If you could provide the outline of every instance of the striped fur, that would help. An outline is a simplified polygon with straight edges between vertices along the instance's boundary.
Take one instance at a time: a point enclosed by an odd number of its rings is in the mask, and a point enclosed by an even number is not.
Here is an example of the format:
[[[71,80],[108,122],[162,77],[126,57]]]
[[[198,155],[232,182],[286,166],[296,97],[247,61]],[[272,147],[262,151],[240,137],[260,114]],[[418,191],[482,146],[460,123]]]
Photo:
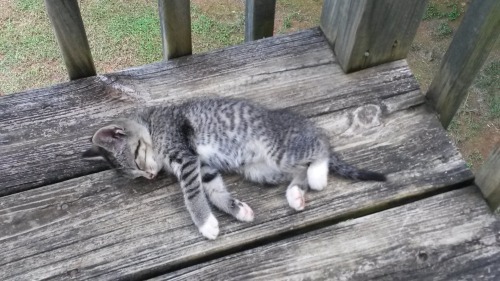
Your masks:
[[[304,194],[308,188],[320,190],[326,187],[328,172],[354,179],[384,181],[386,177],[382,174],[358,169],[344,162],[334,154],[325,133],[308,120],[287,110],[271,110],[244,100],[228,99],[196,99],[177,105],[151,107],[125,119],[118,120],[96,132],[92,138],[93,148],[84,153],[86,157],[100,156],[107,160],[111,166],[127,176],[153,179],[162,168],[175,175],[178,179],[184,195],[186,205],[194,223],[206,238],[215,239],[218,234],[218,223],[211,211],[209,201],[218,208],[242,221],[251,221],[254,217],[253,211],[247,204],[232,197],[225,187],[220,173],[236,172],[255,182],[266,184],[277,184],[290,181],[287,191],[287,199],[290,206],[298,211],[305,207]]]

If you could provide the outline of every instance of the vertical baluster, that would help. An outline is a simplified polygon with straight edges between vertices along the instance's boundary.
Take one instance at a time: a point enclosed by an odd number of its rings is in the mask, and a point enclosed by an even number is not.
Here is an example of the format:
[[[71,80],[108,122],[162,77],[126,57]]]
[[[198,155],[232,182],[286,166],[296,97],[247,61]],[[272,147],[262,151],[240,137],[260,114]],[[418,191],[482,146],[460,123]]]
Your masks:
[[[158,0],[162,38],[163,52],[163,56],[165,60],[179,57],[192,54],[191,24],[190,11],[190,0]]]
[[[477,174],[475,182],[480,188],[484,196],[491,208],[495,211],[500,212],[500,143],[497,143],[495,148],[489,157],[483,165]]]
[[[78,0],[45,0],[47,12],[54,28],[56,37],[61,50],[68,73],[71,80],[97,75],[96,72],[84,27],[77,1]]]
[[[333,48],[339,62],[345,72],[350,72],[366,68],[387,62],[405,58],[407,54],[425,10],[427,0],[358,0],[354,1],[340,0],[325,0],[323,6],[320,26],[326,37]]]
[[[444,57],[427,93],[427,97],[438,113],[443,126],[447,128],[466,95],[469,87],[485,61],[500,33],[500,0],[473,0],[468,8],[460,25]]]
[[[272,36],[273,35],[274,23],[276,0],[246,0],[245,15],[245,40],[246,42]]]

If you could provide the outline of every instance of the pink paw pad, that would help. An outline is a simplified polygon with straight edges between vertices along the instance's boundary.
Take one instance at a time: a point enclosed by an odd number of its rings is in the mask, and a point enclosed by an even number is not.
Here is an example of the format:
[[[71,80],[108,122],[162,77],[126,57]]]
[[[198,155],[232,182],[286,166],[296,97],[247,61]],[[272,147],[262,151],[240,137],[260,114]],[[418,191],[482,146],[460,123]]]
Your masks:
[[[288,187],[286,194],[287,200],[290,207],[298,211],[304,210],[305,206],[305,201],[304,194],[306,193],[297,186],[293,186],[289,188]]]

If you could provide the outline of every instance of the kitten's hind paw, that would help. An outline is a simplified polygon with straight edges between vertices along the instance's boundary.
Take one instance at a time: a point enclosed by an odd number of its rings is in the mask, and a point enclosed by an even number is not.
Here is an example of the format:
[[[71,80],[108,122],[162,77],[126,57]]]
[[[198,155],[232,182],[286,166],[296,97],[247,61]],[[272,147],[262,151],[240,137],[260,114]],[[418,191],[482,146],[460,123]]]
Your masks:
[[[212,215],[211,213],[207,220],[199,229],[202,235],[208,239],[213,240],[218,237],[219,232],[219,228],[217,219]]]
[[[235,216],[238,220],[246,222],[250,222],[254,220],[254,213],[252,209],[245,203],[240,201],[236,202],[238,203],[234,202],[239,206],[239,211]]]
[[[298,211],[304,210],[305,206],[305,201],[304,196],[305,192],[297,186],[295,185],[293,186],[288,188],[286,192],[286,195],[289,206],[294,209]]]

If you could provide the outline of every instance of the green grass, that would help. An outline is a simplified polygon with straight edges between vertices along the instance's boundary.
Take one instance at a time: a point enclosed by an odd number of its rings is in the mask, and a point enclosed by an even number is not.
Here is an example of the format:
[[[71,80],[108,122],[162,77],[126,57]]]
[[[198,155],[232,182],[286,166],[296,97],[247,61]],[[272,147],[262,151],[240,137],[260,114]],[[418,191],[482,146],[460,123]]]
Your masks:
[[[454,136],[457,143],[462,143],[467,141],[472,138],[477,136],[481,131],[484,125],[482,120],[468,112],[463,110],[452,120],[448,129]]]
[[[476,168],[476,165],[481,165],[479,164],[483,162],[483,158],[481,154],[478,150],[474,150],[466,157],[467,159],[467,164],[468,168],[472,169]]]
[[[430,1],[427,6],[422,20],[445,19],[449,21],[454,21],[458,19],[463,13],[463,9],[458,7],[458,3],[456,1],[448,3],[447,5],[441,5],[435,2]]]
[[[28,60],[38,60],[55,58],[58,55],[57,44],[50,28],[48,21],[44,22],[40,22],[36,25],[27,24],[22,25],[9,19],[0,26],[0,52],[5,57],[0,62],[0,67],[12,66]]]
[[[424,14],[423,19],[424,20],[438,19],[442,17],[442,13],[439,10],[436,4],[429,2],[427,6]]]
[[[489,114],[491,118],[500,118],[500,61],[497,60],[490,63],[482,70],[480,74],[477,78],[475,84],[481,90],[486,93],[486,101],[488,105],[489,110]]]
[[[95,61],[99,61],[108,62],[119,59],[127,66],[140,65],[149,63],[161,60],[162,51],[161,42],[161,37],[158,12],[156,3],[133,1],[127,2],[96,0],[89,1],[81,7],[82,15]],[[97,65],[98,69],[105,67]]]
[[[160,29],[158,17],[150,12],[139,15],[115,15],[110,18],[109,24],[106,28],[112,43],[129,42],[129,44],[133,42],[136,47],[136,53],[139,63],[148,63],[160,60],[161,58],[161,39],[159,29]]]
[[[210,50],[238,44],[241,44],[244,40],[244,18],[243,14],[240,14],[231,19],[228,19],[221,21],[211,16],[204,14],[198,6],[191,4],[191,10],[193,41],[193,48],[195,52],[204,52]]]
[[[37,11],[44,8],[44,1],[38,0],[16,0],[15,2],[15,6],[22,11]]]
[[[436,28],[434,35],[440,38],[445,38],[450,36],[453,34],[453,30],[449,24],[445,22],[441,22]]]
[[[295,12],[287,14],[283,19],[283,22],[280,32],[284,32],[292,27],[292,22],[295,21],[300,21],[304,20],[300,13],[296,12]]]
[[[50,84],[63,79],[54,78],[54,73],[62,73],[57,65],[62,65],[59,50],[48,19],[45,14],[43,1],[16,1],[12,0],[11,5],[7,5],[7,10],[0,11],[8,14],[0,24],[0,95]]]

